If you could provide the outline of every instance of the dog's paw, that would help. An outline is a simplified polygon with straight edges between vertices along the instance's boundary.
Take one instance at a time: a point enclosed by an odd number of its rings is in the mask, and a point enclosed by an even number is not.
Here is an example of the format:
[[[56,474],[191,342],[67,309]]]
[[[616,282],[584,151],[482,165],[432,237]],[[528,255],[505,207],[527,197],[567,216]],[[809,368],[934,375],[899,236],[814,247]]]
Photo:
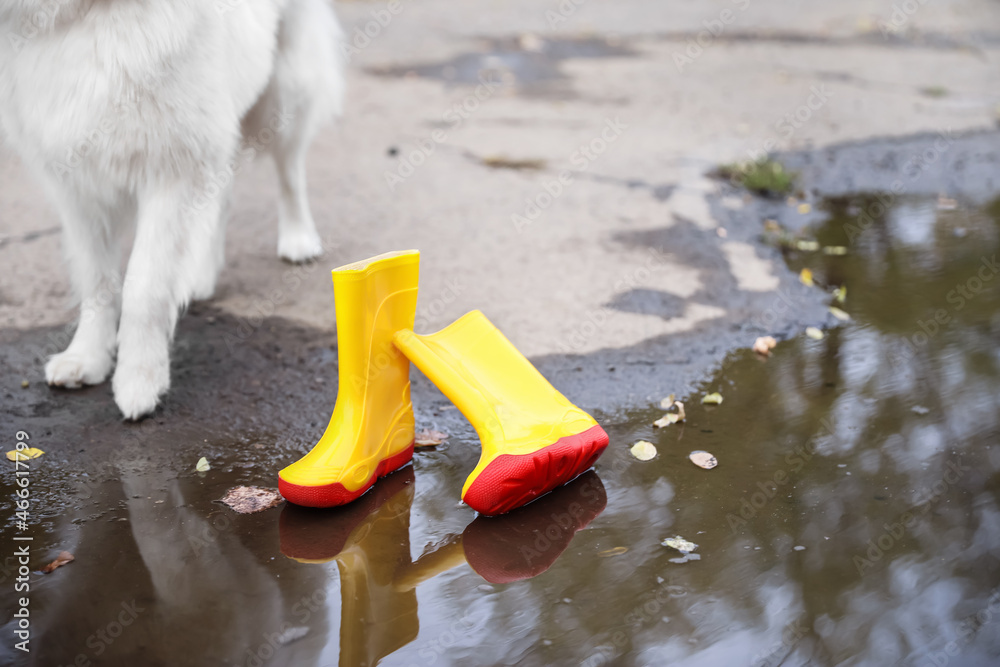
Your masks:
[[[67,350],[51,357],[45,367],[46,382],[50,385],[71,388],[77,388],[87,385],[99,384],[107,378],[111,370],[113,362],[112,357],[106,352],[83,352]]]
[[[278,254],[280,258],[290,262],[297,263],[305,262],[319,257],[323,250],[321,239],[315,230],[298,230],[294,231],[285,231],[279,235]]]
[[[169,388],[169,363],[144,365],[133,363],[123,363],[120,359],[112,381],[114,399],[126,420],[137,420],[153,412],[157,406],[160,398]]]

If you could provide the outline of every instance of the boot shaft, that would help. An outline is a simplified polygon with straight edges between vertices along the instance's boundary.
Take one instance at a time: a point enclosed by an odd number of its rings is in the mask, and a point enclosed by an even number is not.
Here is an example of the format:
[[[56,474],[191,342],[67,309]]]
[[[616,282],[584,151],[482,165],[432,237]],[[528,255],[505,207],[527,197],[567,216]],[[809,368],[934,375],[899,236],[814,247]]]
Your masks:
[[[419,253],[415,251],[398,251],[336,268],[332,271],[336,312],[340,387],[364,393],[375,383],[381,386],[408,386],[409,362],[392,343],[392,336],[398,330],[412,327],[414,322],[419,268]]]

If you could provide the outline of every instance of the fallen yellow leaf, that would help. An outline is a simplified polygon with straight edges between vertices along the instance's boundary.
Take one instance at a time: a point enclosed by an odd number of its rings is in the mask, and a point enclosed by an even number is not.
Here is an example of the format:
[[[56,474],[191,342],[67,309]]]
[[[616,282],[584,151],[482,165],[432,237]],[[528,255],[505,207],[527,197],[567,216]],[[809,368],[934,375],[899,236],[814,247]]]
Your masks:
[[[807,327],[805,332],[807,336],[815,340],[822,340],[826,335],[819,329],[815,327]]]
[[[718,405],[723,402],[723,398],[721,394],[716,392],[705,395],[701,400],[701,404]]]
[[[6,457],[11,461],[23,461],[36,458],[44,454],[44,451],[34,447],[31,447],[20,450],[11,450],[6,453]]]
[[[657,451],[655,447],[652,443],[645,441],[638,441],[630,449],[632,455],[637,459],[641,461],[645,461],[653,459],[657,455]]]
[[[798,213],[803,215],[807,214],[811,212],[811,204],[806,203],[799,204],[797,209]]]
[[[844,246],[827,246],[823,248],[824,254],[829,255],[838,256],[842,255],[846,255],[848,249]]]
[[[833,306],[829,307],[829,311],[833,316],[839,320],[843,321],[847,321],[851,319],[850,315],[841,309]]]
[[[834,291],[834,298],[838,303],[843,304],[846,300],[847,290],[846,286],[842,286]]]
[[[679,415],[672,413],[667,413],[660,419],[654,421],[653,426],[656,427],[664,427],[679,422]]]
[[[818,242],[810,240],[799,240],[795,242],[795,248],[801,251],[812,252],[818,251],[820,247]]]
[[[814,286],[813,275],[811,270],[807,268],[803,268],[800,272],[800,280],[804,285],[809,286]]]
[[[198,461],[196,465],[196,471],[201,472],[206,472],[210,470],[210,465],[206,457],[201,457]]]

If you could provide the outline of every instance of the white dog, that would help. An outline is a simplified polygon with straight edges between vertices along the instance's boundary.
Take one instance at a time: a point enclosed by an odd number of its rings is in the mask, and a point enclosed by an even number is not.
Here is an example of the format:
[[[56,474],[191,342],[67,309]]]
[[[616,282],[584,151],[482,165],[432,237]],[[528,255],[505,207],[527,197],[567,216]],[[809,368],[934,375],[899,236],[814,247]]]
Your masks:
[[[341,110],[344,83],[340,28],[326,0],[0,0],[0,129],[43,184],[62,221],[64,246],[75,291],[81,301],[81,318],[69,347],[49,360],[45,369],[48,383],[71,388],[105,381],[118,357],[112,384],[115,400],[125,417],[132,420],[152,412],[169,386],[169,349],[179,311],[191,300],[210,297],[224,258],[225,210],[234,167],[264,149],[274,157],[280,183],[278,255],[293,262],[317,257],[322,248],[307,203],[304,157],[310,141],[321,124]],[[135,238],[123,284],[119,269],[120,241],[135,221]]]

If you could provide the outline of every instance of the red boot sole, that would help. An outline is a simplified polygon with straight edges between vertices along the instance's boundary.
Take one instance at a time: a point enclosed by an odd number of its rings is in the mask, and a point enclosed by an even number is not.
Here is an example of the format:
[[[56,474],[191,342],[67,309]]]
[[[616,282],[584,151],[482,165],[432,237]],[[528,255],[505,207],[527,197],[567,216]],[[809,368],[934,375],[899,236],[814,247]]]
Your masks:
[[[286,481],[279,476],[279,491],[286,500],[294,504],[308,507],[325,508],[343,505],[351,502],[361,496],[373,486],[377,479],[385,476],[403,466],[412,459],[415,444],[411,442],[409,446],[397,454],[381,461],[375,472],[367,482],[356,491],[349,490],[340,483],[335,483],[319,486],[311,486],[299,485]]]
[[[610,439],[598,424],[591,428],[578,434],[561,438],[555,442],[532,453],[519,455],[501,454],[481,472],[469,488],[463,499],[469,506],[484,515],[492,516],[504,513],[528,503],[540,496],[574,479],[592,466],[605,450]]]

